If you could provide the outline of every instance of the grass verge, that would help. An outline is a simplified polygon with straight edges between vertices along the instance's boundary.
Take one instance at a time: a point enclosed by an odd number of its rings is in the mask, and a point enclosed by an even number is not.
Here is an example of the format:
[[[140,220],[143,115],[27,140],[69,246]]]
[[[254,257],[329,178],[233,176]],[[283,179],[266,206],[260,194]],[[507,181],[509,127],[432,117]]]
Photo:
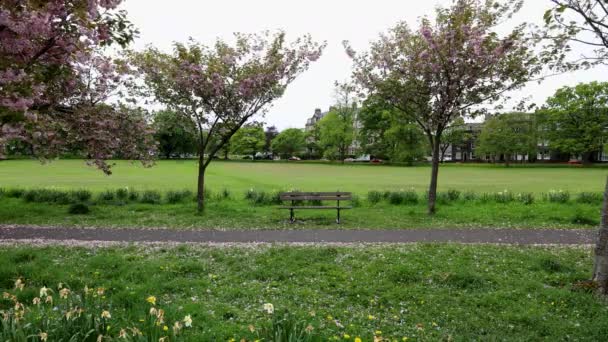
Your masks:
[[[593,341],[602,340],[608,335],[608,305],[575,284],[588,278],[592,267],[591,249],[551,247],[509,247],[417,244],[401,246],[289,247],[262,245],[243,247],[147,246],[93,248],[77,247],[38,247],[0,246],[0,290],[16,293],[20,301],[30,304],[42,286],[53,288],[58,298],[57,284],[78,291],[86,286],[91,289],[103,287],[111,318],[107,335],[115,337],[126,322],[145,320],[151,305],[145,299],[155,295],[158,305],[165,309],[167,317],[182,317],[191,313],[194,327],[183,336],[187,341],[255,340],[263,330],[270,326],[273,317],[284,317],[287,311],[297,326],[308,328],[313,340],[351,339],[359,337],[364,341],[372,341],[375,336],[393,340],[559,340],[568,339]],[[24,291],[13,290],[16,279],[20,279],[27,285]],[[0,310],[7,310],[13,302],[1,299]],[[263,306],[268,303],[273,303],[274,313],[269,315]]]

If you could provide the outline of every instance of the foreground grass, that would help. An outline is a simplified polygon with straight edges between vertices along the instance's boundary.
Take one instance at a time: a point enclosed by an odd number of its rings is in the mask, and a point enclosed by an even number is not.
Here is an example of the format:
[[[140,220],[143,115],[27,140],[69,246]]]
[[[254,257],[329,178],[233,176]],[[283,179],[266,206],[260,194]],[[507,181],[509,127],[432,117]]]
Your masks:
[[[363,201],[360,206],[342,213],[342,224],[338,226],[335,222],[335,210],[296,210],[297,223],[289,224],[289,211],[277,209],[277,205],[256,206],[244,200],[231,199],[221,200],[210,200],[205,214],[201,216],[196,214],[195,202],[176,204],[142,204],[132,203],[119,206],[98,204],[91,206],[91,213],[84,215],[69,215],[67,205],[36,203],[28,203],[21,199],[0,197],[0,224],[26,224],[71,227],[154,227],[212,229],[290,229],[313,228],[374,229],[443,228],[595,228],[599,222],[601,204],[561,203],[538,202],[530,205],[515,202],[506,204],[457,201],[453,203],[440,205],[437,214],[433,217],[427,216],[425,204],[411,205],[393,205],[386,203],[372,205]]]
[[[187,338],[194,341],[254,340],[256,331],[271,319],[263,310],[264,303],[274,303],[276,316],[288,311],[304,326],[310,325],[319,340],[359,338],[370,342],[374,335],[393,340],[486,340],[564,340],[599,341],[608,336],[608,305],[591,294],[572,285],[589,277],[592,266],[591,250],[579,248],[537,248],[419,244],[404,246],[300,247],[261,246],[251,247],[109,247],[105,248],[61,247],[0,247],[0,291],[11,290],[16,279],[22,277],[31,290],[20,293],[21,301],[30,303],[40,286],[56,287],[59,282],[73,289],[104,287],[112,315],[110,334],[116,334],[124,321],[138,321],[147,315],[149,304],[144,300],[151,295],[155,295],[169,318],[192,314],[194,325]],[[0,300],[0,309],[6,309],[10,302]]]
[[[251,188],[270,190],[295,188],[305,191],[350,191],[363,195],[372,190],[394,190],[414,188],[418,192],[426,191],[429,182],[430,170],[429,166],[405,167],[374,165],[352,165],[258,162],[229,162],[213,161],[207,172],[207,186],[217,191],[225,187],[234,193],[241,193]],[[143,168],[139,164],[116,160],[112,176],[106,176],[98,170],[87,166],[83,160],[59,160],[43,165],[33,160],[9,160],[0,162],[0,187],[8,188],[55,187],[65,189],[85,188],[96,191],[127,186],[138,189],[170,190],[187,188],[195,190],[197,167],[196,161],[158,161],[153,168]],[[481,193],[508,190],[515,192],[547,192],[552,189],[562,189],[575,193],[587,191],[595,192],[603,190],[606,170],[601,168],[559,167],[511,167],[484,165],[443,165],[440,170],[439,188],[441,192],[448,189],[469,190]]]

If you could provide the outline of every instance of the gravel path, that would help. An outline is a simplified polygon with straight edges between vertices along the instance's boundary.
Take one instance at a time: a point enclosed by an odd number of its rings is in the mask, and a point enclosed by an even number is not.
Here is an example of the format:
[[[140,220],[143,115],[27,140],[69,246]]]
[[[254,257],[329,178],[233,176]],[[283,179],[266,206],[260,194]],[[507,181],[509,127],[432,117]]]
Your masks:
[[[587,230],[493,229],[419,229],[397,230],[232,230],[225,231],[209,230],[145,229],[86,228],[37,227],[19,226],[0,226],[0,240],[31,240],[129,242],[171,242],[194,243],[385,243],[444,242],[535,245],[546,244],[586,245],[595,243],[596,230],[592,229]]]

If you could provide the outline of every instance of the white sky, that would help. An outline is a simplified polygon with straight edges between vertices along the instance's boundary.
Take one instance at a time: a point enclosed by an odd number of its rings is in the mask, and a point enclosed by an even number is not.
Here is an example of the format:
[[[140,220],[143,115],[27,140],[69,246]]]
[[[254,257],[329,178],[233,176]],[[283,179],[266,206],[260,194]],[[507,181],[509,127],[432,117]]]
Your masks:
[[[286,30],[289,40],[309,32],[316,41],[327,41],[328,45],[319,61],[312,64],[311,68],[290,85],[282,98],[276,101],[264,119],[267,125],[275,125],[280,129],[295,127],[304,127],[307,118],[313,114],[315,108],[328,109],[334,98],[334,81],[345,81],[350,77],[351,63],[342,46],[342,40],[349,40],[355,49],[359,51],[367,49],[371,41],[399,21],[406,21],[413,27],[417,27],[417,18],[426,15],[432,15],[436,5],[447,5],[451,0],[309,0],[305,2],[288,0],[215,0],[209,1],[189,0],[156,1],[148,0],[125,0],[122,7],[128,11],[129,17],[142,33],[134,47],[139,50],[149,43],[169,52],[174,41],[184,41],[191,37],[203,43],[213,43],[216,37],[230,39],[233,32],[257,32],[268,29],[272,30],[281,29]],[[576,72],[551,78],[540,84],[531,84],[513,97],[532,96],[535,103],[540,104],[558,88],[565,85],[574,85],[579,82],[604,81],[608,75],[608,67],[600,67],[593,70]],[[544,11],[550,6],[549,0],[526,0],[526,4],[513,23],[522,21],[541,23]]]

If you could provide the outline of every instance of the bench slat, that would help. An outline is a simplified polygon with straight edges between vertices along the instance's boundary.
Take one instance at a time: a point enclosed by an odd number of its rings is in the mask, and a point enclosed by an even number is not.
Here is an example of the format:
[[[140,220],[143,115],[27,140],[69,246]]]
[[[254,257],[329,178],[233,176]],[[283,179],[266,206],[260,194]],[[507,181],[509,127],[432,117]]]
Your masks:
[[[350,200],[353,198],[350,196],[313,196],[304,195],[300,196],[280,196],[281,200],[286,201],[292,200],[295,201],[316,200],[322,200],[326,201],[333,200]]]
[[[328,196],[337,196],[352,195],[352,193],[350,192],[286,192],[279,194],[282,195],[309,195]]]

